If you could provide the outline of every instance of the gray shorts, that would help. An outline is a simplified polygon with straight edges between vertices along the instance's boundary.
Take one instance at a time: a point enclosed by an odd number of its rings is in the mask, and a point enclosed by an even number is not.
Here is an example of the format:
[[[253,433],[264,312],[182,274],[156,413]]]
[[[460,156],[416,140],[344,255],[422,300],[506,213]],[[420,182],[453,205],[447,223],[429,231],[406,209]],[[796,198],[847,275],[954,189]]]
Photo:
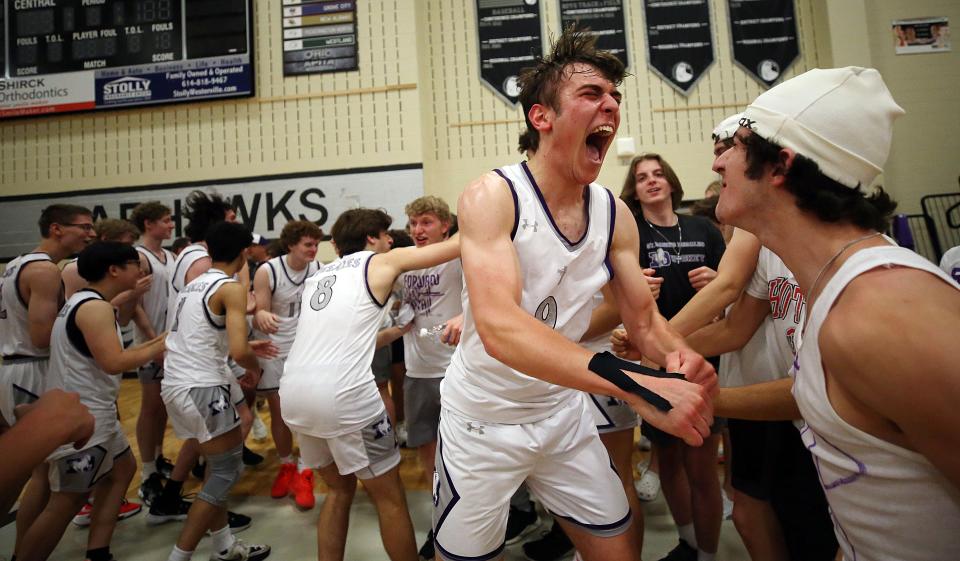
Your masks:
[[[150,362],[138,368],[137,373],[139,381],[143,384],[156,383],[160,383],[163,378],[163,367],[155,362]]]
[[[354,474],[360,479],[369,479],[382,475],[399,464],[401,458],[395,433],[385,409],[376,420],[359,430],[331,438],[323,438],[301,433],[297,433],[301,457],[304,463],[313,468],[323,468],[335,462],[340,475]]]
[[[440,386],[443,378],[417,378],[407,376],[404,381],[404,402],[405,420],[407,431],[407,447],[414,448],[435,441],[437,437],[440,419]]]
[[[373,356],[371,366],[377,386],[381,386],[389,381],[391,376],[392,353],[390,345],[386,345],[377,349]]]
[[[14,410],[16,406],[35,402],[47,389],[47,373],[49,365],[49,358],[27,358],[23,359],[6,359],[0,367],[0,414],[9,426],[13,426],[15,422]]]
[[[616,398],[597,394],[588,394],[592,408],[597,417],[596,421],[598,432],[602,434],[632,429],[638,425],[638,416],[626,403]]]
[[[108,440],[62,457],[49,460],[49,478],[51,490],[55,492],[84,493],[91,491],[98,482],[112,471],[116,459],[130,452],[130,447],[122,430],[116,430]]]
[[[177,437],[184,440],[194,438],[203,443],[226,433],[240,425],[240,418],[236,408],[238,391],[233,389],[234,384],[228,385],[205,387],[184,387],[164,388],[160,393],[166,407],[169,417]]]

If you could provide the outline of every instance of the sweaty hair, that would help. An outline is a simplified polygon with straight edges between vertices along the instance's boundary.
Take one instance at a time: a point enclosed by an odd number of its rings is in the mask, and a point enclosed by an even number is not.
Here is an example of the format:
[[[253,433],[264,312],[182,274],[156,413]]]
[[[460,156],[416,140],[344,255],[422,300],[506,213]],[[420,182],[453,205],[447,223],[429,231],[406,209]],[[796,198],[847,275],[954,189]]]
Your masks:
[[[141,233],[145,232],[145,224],[147,220],[156,221],[160,220],[165,216],[173,214],[171,209],[158,201],[151,201],[139,204],[133,209],[129,220],[139,229]]]
[[[641,203],[637,200],[636,183],[636,170],[639,164],[644,161],[656,161],[661,167],[664,176],[671,188],[671,200],[673,210],[677,209],[683,198],[683,189],[678,177],[672,168],[659,154],[651,153],[646,153],[635,157],[630,163],[620,196],[635,216],[642,216]]]
[[[450,224],[452,219],[452,215],[448,204],[441,198],[432,195],[429,195],[418,198],[406,205],[405,210],[405,214],[409,217],[430,213],[434,214],[441,222]]]
[[[105,241],[118,241],[126,234],[132,235],[134,240],[140,237],[140,231],[130,221],[119,219],[104,218],[96,222],[95,229],[98,239]]]
[[[323,234],[321,228],[312,222],[304,220],[289,221],[284,227],[281,232],[279,240],[279,245],[284,253],[289,252],[289,247],[298,243],[304,237],[312,238],[318,241],[322,240]],[[268,246],[268,254],[271,250]]]
[[[621,83],[625,75],[625,69],[622,62],[612,53],[596,49],[596,36],[591,34],[586,30],[578,30],[572,25],[567,27],[553,45],[548,57],[539,57],[533,67],[524,68],[519,75],[520,99],[526,123],[526,130],[520,134],[518,149],[520,153],[537,150],[539,145],[539,132],[533,126],[529,118],[529,111],[536,103],[547,106],[559,113],[558,93],[562,81],[568,79],[572,71],[571,64],[580,63],[592,66],[597,72],[616,86]]]
[[[69,204],[53,204],[44,208],[38,221],[41,237],[45,238],[49,237],[49,228],[54,223],[63,225],[72,223],[77,216],[92,216],[91,211],[85,207]]]
[[[873,194],[866,196],[857,188],[850,188],[824,175],[816,162],[798,153],[785,175],[785,184],[789,192],[795,196],[797,208],[813,214],[820,220],[829,223],[849,223],[861,228],[882,232],[886,230],[897,204],[879,185]],[[759,179],[767,166],[782,168],[783,164],[780,159],[781,146],[767,140],[754,133],[741,137],[746,153],[747,168],[744,174],[751,179]]]
[[[187,237],[193,242],[205,241],[208,232],[214,224],[224,221],[227,213],[232,207],[218,194],[207,194],[201,191],[193,191],[186,197],[184,216],[190,223],[183,229]]]
[[[410,247],[415,245],[414,241],[407,231],[402,229],[392,229],[387,232],[393,240],[392,248],[406,247]]]
[[[175,255],[177,254],[190,244],[190,240],[185,237],[179,237],[174,240],[171,245],[170,249]]]
[[[124,266],[128,263],[136,262],[139,267],[139,253],[130,245],[114,241],[97,241],[87,246],[79,255],[77,262],[77,270],[80,276],[89,282],[96,282],[102,280],[107,274],[110,266]]]
[[[211,260],[222,263],[229,263],[233,261],[248,247],[252,244],[252,234],[241,224],[222,221],[211,226],[207,234],[206,241]]]
[[[365,249],[368,237],[377,237],[382,233],[388,230],[392,222],[392,218],[382,209],[359,208],[347,210],[338,217],[331,230],[332,237],[340,256],[348,255]]]

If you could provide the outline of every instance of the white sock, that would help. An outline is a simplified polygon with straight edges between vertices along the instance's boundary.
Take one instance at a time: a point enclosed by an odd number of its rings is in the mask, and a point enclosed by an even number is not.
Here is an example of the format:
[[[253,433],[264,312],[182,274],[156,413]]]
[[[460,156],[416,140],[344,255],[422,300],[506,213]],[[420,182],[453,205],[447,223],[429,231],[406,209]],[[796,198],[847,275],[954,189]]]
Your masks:
[[[184,551],[180,549],[175,545],[169,556],[167,561],[190,561],[193,551]]]
[[[293,454],[291,454],[280,458],[280,462],[282,465],[285,464],[294,464],[296,463],[296,459]]]
[[[151,475],[157,472],[156,463],[155,461],[144,461],[142,465],[141,474],[142,481],[146,481],[149,477]]]
[[[679,537],[685,541],[689,545],[694,548],[697,548],[697,544],[693,522],[689,524],[678,526]]]
[[[211,532],[212,544],[212,548],[214,552],[219,553],[229,549],[233,545],[235,538],[231,532],[228,524],[219,530]]]
[[[697,549],[697,561],[714,561],[717,553],[710,553]]]

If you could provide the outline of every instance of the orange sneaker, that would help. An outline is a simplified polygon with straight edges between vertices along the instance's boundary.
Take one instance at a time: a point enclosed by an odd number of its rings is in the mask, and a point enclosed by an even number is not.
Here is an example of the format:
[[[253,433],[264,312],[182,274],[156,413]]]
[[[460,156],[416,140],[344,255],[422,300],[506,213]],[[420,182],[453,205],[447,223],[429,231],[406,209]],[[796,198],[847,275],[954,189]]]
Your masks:
[[[297,473],[295,464],[281,464],[276,478],[271,489],[271,496],[274,498],[284,498],[290,493],[292,484]]]
[[[312,469],[308,468],[296,474],[291,486],[295,496],[295,500],[298,507],[307,510],[311,509],[315,506],[314,485],[314,474]]]

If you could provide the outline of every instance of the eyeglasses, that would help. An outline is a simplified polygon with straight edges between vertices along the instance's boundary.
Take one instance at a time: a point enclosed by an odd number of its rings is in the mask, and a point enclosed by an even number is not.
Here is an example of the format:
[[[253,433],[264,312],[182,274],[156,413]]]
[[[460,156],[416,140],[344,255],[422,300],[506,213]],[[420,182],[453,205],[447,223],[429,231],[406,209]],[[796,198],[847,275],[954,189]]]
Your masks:
[[[63,226],[69,226],[82,228],[86,232],[91,232],[95,231],[95,226],[91,223],[67,223],[59,225]]]

